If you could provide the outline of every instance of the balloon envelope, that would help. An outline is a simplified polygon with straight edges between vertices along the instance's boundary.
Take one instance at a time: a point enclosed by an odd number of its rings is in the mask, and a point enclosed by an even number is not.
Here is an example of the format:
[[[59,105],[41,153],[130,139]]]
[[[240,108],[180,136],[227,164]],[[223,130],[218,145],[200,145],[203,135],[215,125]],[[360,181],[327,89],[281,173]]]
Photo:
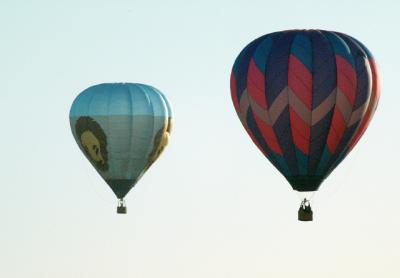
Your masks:
[[[354,38],[341,33],[318,30],[291,30],[268,34],[255,40],[245,47],[235,61],[231,76],[231,94],[235,109],[243,125],[256,145],[271,162],[286,178],[294,189],[301,192],[316,191],[321,183],[346,156],[358,141],[367,127],[375,111],[379,97],[379,82],[378,73],[373,56],[365,46]]]
[[[137,182],[145,172],[158,157],[168,142],[172,121],[172,115],[170,106],[164,95],[158,90],[153,87],[141,84],[121,83],[117,84],[101,84],[90,87],[77,96],[72,105],[70,112],[70,124],[73,135],[79,147],[87,158],[110,187],[118,198],[122,199]]]

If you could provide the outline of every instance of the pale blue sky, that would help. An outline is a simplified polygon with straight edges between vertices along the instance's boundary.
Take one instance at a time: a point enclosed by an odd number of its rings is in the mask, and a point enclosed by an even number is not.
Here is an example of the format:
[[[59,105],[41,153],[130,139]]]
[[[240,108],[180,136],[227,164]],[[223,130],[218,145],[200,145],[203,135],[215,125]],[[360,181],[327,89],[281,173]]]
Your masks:
[[[398,73],[400,36],[398,30],[400,5],[398,1],[182,1],[62,1],[0,1],[0,11],[1,152],[0,191],[0,276],[10,278],[132,277],[149,278],[224,278],[263,277],[288,278],[399,277],[400,243],[400,183],[397,175],[400,153],[397,142],[400,136],[399,115]],[[299,202],[291,188],[251,142],[236,116],[230,99],[229,76],[235,57],[248,42],[266,33],[291,28],[314,28],[340,31],[352,35],[366,44],[376,57],[382,73],[382,97],[375,117],[366,135],[345,162],[327,180],[314,199],[315,222],[302,224],[296,220]],[[115,197],[77,147],[69,129],[68,112],[73,99],[88,86],[105,82],[138,82],[153,85],[166,94],[174,109],[175,123],[170,146],[127,197],[128,215],[115,215]]]

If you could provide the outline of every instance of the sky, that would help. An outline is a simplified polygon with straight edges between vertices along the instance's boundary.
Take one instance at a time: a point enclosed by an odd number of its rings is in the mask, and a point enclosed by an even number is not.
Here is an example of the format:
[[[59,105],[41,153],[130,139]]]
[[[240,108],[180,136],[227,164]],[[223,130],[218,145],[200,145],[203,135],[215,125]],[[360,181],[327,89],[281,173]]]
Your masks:
[[[124,277],[207,278],[271,277],[280,278],[399,277],[400,243],[400,183],[397,175],[400,153],[397,143],[400,135],[397,89],[400,39],[398,35],[400,1],[375,1],[208,1],[22,1],[0,0],[0,119],[1,129],[0,144],[0,276],[11,278]],[[323,184],[313,201],[314,221],[307,223],[297,222],[298,198],[286,181],[253,144],[239,122],[230,99],[229,78],[232,65],[240,50],[256,37],[275,31],[301,28],[334,30],[346,33],[362,41],[373,53],[380,68],[382,81],[380,104],[369,129],[354,150]],[[170,145],[127,197],[128,215],[116,215],[116,198],[77,147],[70,130],[68,115],[73,100],[85,88],[103,82],[139,82],[155,86],[167,96],[174,110],[175,120]]]

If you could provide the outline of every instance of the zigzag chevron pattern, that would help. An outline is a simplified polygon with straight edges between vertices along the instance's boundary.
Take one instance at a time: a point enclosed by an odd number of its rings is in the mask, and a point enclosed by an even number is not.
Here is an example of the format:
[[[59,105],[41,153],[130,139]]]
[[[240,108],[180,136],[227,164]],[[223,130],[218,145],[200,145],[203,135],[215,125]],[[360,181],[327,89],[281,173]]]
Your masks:
[[[366,47],[350,36],[339,33],[317,30],[291,30],[266,35],[257,39],[244,48],[236,60],[231,75],[231,94],[234,106],[243,125],[254,142],[263,153],[288,180],[294,189],[300,191],[316,191],[323,181],[353,148],[365,131],[375,111],[379,98],[379,84],[378,71],[372,55]]]

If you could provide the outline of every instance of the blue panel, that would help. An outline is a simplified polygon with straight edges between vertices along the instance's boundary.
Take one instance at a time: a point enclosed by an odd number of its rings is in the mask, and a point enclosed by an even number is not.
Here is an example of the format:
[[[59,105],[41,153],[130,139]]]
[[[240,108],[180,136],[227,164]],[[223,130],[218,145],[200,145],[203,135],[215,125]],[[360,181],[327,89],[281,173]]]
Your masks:
[[[168,117],[173,117],[173,112],[172,108],[167,100],[165,96],[162,92],[155,88],[153,88],[162,98],[168,114]],[[154,97],[154,95],[151,96]]]
[[[280,172],[284,174],[286,176],[290,176],[291,174],[290,170],[283,156],[280,156],[274,152],[272,152],[272,154],[274,158],[277,163],[278,166],[277,166],[280,170]]]
[[[322,31],[325,36],[327,37],[330,42],[335,53],[336,54],[341,56],[345,59],[354,67],[355,67],[355,65],[353,57],[351,54],[350,48],[348,46],[344,41],[344,40],[334,33],[332,32]]]
[[[341,33],[337,32],[334,32],[338,35],[343,38],[344,37],[346,37],[351,40],[355,43],[356,43],[362,48],[366,55],[367,55],[368,59],[374,59],[373,55],[370,51],[363,43],[356,39],[346,34]]]
[[[275,35],[269,35],[265,37],[265,38],[258,46],[255,51],[253,55],[253,58],[258,68],[265,74],[266,65],[268,60],[273,43],[273,37],[277,36]]]
[[[306,32],[303,32],[296,35],[292,43],[291,49],[291,53],[297,57],[307,68],[311,73],[312,71],[312,49],[311,42]]]
[[[271,53],[268,60],[266,70],[266,92],[267,102],[271,105],[276,98],[281,92],[288,84],[288,63],[290,54],[291,44],[296,33],[297,32],[289,31],[287,32],[282,32],[281,36],[277,38],[272,47]]]
[[[312,74],[313,78],[313,88],[312,105],[313,109],[319,106],[332,92],[336,87],[336,66],[335,55],[333,50],[328,40],[321,32],[317,31],[310,31],[310,37],[312,42],[313,54],[312,60],[313,64],[313,70]]]
[[[329,163],[330,159],[332,156],[330,152],[329,151],[327,146],[325,146],[325,147],[320,160],[319,159],[319,164],[317,168],[316,175],[319,176],[326,176],[326,172],[328,163]]]
[[[297,160],[295,152],[295,146],[293,142],[293,139],[290,126],[290,122],[289,105],[284,110],[280,115],[275,123],[273,127],[274,130],[281,148],[283,151],[283,156],[286,162],[289,167],[291,174],[291,176],[298,176],[298,167]]]
[[[329,132],[331,121],[333,114],[334,109],[331,109],[329,113],[320,121],[311,128],[311,135],[309,159],[309,168],[308,173],[312,175],[316,173],[319,162],[323,154],[323,150],[325,149],[327,137]]]
[[[300,150],[296,147],[295,146],[295,150],[297,161],[298,169],[299,171],[299,175],[307,175],[308,171],[308,156],[305,154]]]

